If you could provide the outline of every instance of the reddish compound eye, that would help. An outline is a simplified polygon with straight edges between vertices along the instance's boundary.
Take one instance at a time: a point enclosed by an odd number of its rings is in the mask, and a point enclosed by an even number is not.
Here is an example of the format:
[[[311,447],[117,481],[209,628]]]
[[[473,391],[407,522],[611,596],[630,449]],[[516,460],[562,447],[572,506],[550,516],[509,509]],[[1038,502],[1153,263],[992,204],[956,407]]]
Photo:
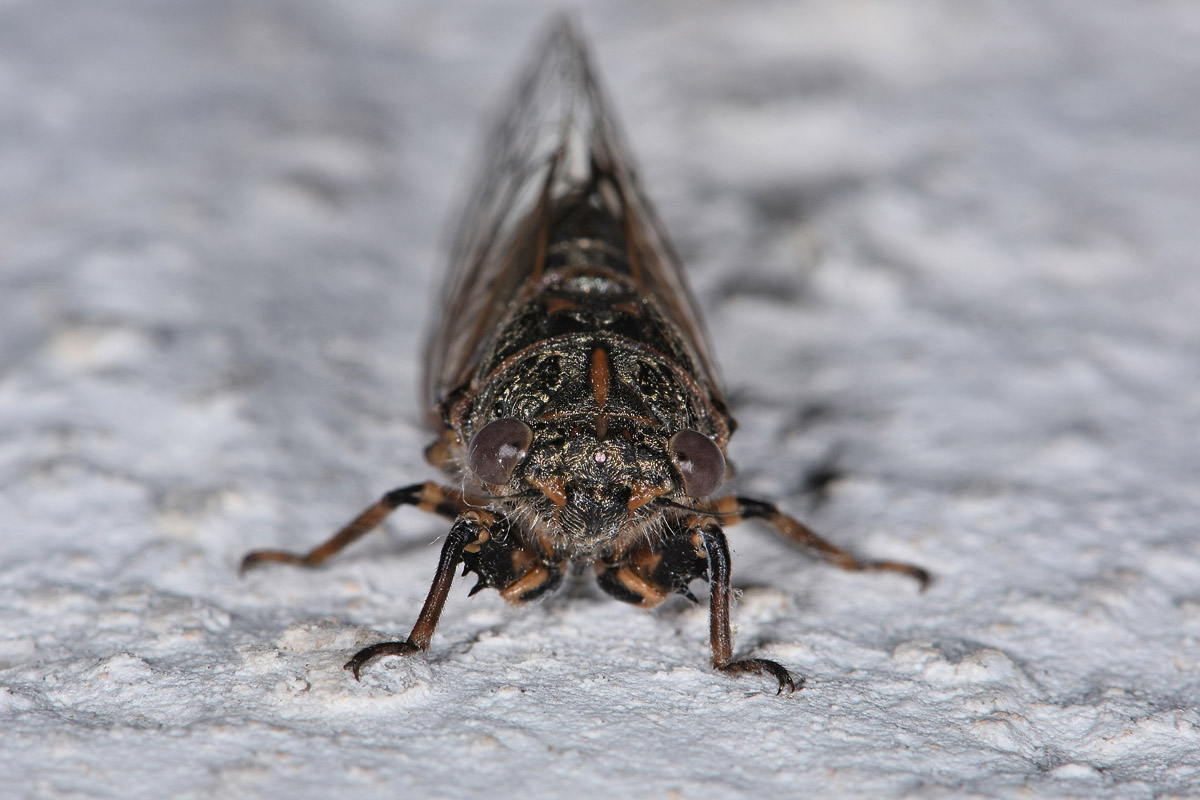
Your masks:
[[[488,422],[472,439],[468,448],[468,465],[473,474],[484,484],[501,485],[508,483],[515,468],[526,455],[532,440],[532,431],[526,424],[515,418],[507,417]]]
[[[695,430],[687,429],[677,433],[669,440],[669,446],[683,478],[683,488],[688,495],[700,498],[705,497],[716,491],[724,480],[726,468],[723,454],[718,446],[708,437]]]

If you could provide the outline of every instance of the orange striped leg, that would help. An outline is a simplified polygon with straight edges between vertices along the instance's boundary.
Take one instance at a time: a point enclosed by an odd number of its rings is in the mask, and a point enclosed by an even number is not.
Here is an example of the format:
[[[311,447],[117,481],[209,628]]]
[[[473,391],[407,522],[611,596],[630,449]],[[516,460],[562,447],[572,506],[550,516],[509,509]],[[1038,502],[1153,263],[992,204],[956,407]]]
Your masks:
[[[265,563],[281,563],[310,568],[316,567],[375,528],[396,508],[407,505],[414,506],[424,511],[453,519],[466,508],[461,493],[441,486],[434,482],[425,482],[392,490],[336,533],[328,540],[305,554],[298,554],[285,551],[269,550],[254,551],[244,557],[239,570],[243,573]]]
[[[847,551],[831,543],[794,518],[781,512],[774,504],[745,497],[725,497],[716,502],[717,516],[725,523],[731,525],[746,519],[762,519],[784,538],[812,551],[825,560],[843,569],[853,571],[892,571],[912,577],[919,583],[923,592],[932,581],[929,572],[921,567],[896,561],[859,559]]]

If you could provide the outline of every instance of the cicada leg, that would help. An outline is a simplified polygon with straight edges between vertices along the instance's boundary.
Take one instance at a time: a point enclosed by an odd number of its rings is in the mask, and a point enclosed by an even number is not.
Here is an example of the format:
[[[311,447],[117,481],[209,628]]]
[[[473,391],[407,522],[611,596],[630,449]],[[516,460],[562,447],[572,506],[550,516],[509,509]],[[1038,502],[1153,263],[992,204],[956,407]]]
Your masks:
[[[318,566],[375,528],[394,510],[405,505],[414,506],[424,511],[453,519],[466,509],[461,493],[441,486],[434,482],[425,482],[396,489],[389,492],[323,543],[305,554],[273,550],[254,551],[244,557],[239,570],[243,573],[264,563],[281,563],[310,568]]]
[[[656,607],[673,593],[682,595],[694,603],[698,601],[689,588],[691,581],[708,578],[707,556],[700,533],[682,529],[660,541],[645,542],[622,553],[618,556],[597,561],[595,567],[599,586],[616,599],[648,609]]]
[[[642,544],[614,557],[597,563],[598,582],[604,590],[618,599],[647,608],[655,607],[673,592],[697,601],[688,588],[690,581],[707,577],[710,583],[710,636],[712,652],[711,664],[715,669],[732,674],[752,672],[765,673],[778,680],[780,694],[786,688],[790,693],[803,683],[803,679],[796,680],[781,664],[765,659],[734,659],[730,601],[730,558],[724,534],[711,517],[691,517],[683,527],[660,542]]]
[[[375,658],[388,655],[404,655],[427,650],[443,609],[458,565],[464,564],[464,575],[473,571],[480,579],[471,592],[471,596],[485,588],[496,588],[508,602],[521,603],[532,600],[557,587],[562,581],[564,563],[556,562],[538,546],[525,546],[505,518],[484,511],[474,510],[463,513],[457,518],[443,546],[434,579],[416,623],[406,640],[379,643],[360,650],[345,666],[358,679],[363,666]]]
[[[710,639],[712,651],[712,665],[715,669],[733,674],[742,673],[767,673],[779,682],[778,694],[786,688],[792,692],[805,681],[801,677],[797,683],[783,666],[774,661],[763,659],[733,659],[733,643],[730,602],[731,589],[730,576],[730,558],[726,538],[722,530],[712,521],[706,521],[699,529],[709,565],[710,587]]]
[[[727,497],[717,501],[716,508],[721,520],[728,525],[736,524],[746,519],[762,519],[784,538],[812,551],[828,562],[843,569],[853,571],[890,571],[910,576],[918,582],[922,591],[930,585],[931,577],[928,571],[920,567],[906,563],[886,560],[869,560],[861,559],[828,541],[794,518],[784,513],[771,503],[744,497]]]
[[[434,631],[438,623],[454,578],[456,568],[463,558],[464,549],[475,542],[487,540],[487,528],[477,519],[470,517],[459,517],[447,536],[442,548],[436,573],[430,589],[414,627],[406,640],[377,643],[359,651],[344,666],[358,680],[363,666],[373,659],[388,655],[404,655],[428,649]]]

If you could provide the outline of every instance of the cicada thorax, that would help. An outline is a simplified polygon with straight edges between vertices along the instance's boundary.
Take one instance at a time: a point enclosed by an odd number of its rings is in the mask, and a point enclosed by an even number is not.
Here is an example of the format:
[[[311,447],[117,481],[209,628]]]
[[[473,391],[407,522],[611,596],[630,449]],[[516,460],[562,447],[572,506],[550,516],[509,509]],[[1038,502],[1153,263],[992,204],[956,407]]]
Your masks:
[[[729,434],[729,419],[706,385],[695,378],[698,356],[655,296],[647,295],[637,280],[623,221],[606,209],[604,196],[582,190],[540,209],[547,221],[530,248],[514,242],[515,250],[542,262],[504,316],[467,385],[457,394],[446,418],[459,441],[469,444],[487,427],[514,440],[509,452],[525,449],[518,463],[487,466],[483,474],[507,479],[479,487],[546,541],[563,557],[586,557],[621,550],[664,524],[662,506],[653,504],[659,498],[681,502],[686,498],[684,477],[671,450],[672,437],[681,431],[697,431],[722,448]],[[510,419],[529,429],[524,436]]]

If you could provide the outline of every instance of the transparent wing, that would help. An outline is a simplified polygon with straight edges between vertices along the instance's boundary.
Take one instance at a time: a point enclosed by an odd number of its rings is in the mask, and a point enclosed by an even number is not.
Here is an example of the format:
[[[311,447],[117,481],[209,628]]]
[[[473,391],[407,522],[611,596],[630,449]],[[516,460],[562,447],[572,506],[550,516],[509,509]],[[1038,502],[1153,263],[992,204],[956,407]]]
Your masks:
[[[534,59],[523,72],[488,137],[481,170],[460,222],[443,290],[441,318],[435,322],[426,355],[426,397],[435,416],[446,399],[465,385],[509,307],[531,281],[541,280],[541,263],[530,244],[556,200],[582,190],[599,170],[617,191],[609,204],[625,230],[632,275],[646,294],[656,298],[693,350],[699,378],[719,404],[721,400],[707,336],[678,259],[653,208],[641,190],[630,155],[595,76],[585,44],[567,17],[556,18],[539,44]]]

